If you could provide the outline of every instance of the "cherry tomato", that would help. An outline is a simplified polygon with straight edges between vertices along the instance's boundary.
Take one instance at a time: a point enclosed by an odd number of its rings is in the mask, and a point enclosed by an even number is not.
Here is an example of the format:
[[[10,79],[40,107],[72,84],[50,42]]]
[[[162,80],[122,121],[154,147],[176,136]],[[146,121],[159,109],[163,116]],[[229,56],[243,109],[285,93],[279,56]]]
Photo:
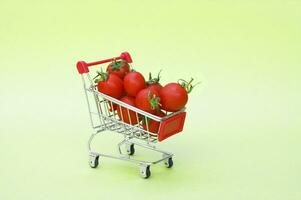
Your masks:
[[[148,131],[156,134],[158,133],[160,125],[161,122],[153,120],[148,118],[148,119],[143,121],[142,124],[144,130],[147,130],[147,125],[148,127]],[[161,111],[159,111],[159,112],[154,115],[161,117],[163,117],[166,115]]]
[[[139,120],[137,118],[136,112],[126,109],[128,108],[118,106],[117,111],[117,113],[120,119],[121,120],[126,123],[131,124],[133,125],[138,123]],[[128,104],[132,106],[135,106],[135,99],[132,97],[126,96],[120,99],[123,102]]]
[[[126,61],[122,60],[120,61],[114,61],[108,65],[107,69],[106,70],[108,73],[117,75],[119,78],[123,79],[126,74],[128,73],[130,68],[128,63]]]
[[[147,88],[145,88],[138,93],[136,97],[135,102],[136,107],[140,109],[153,114],[157,112],[160,108],[159,104],[160,100],[159,94],[156,90]]]
[[[147,87],[146,86],[145,80],[142,74],[138,72],[134,71],[131,72],[129,72],[124,78],[124,88],[127,93],[128,96],[132,96],[135,97],[138,93],[141,90]]]
[[[148,85],[148,88],[154,90],[155,90],[160,94],[162,88],[163,88],[161,84],[159,83],[155,83]]]
[[[177,83],[170,83],[166,85],[161,89],[160,94],[161,101],[160,102],[162,106],[162,110],[163,109],[170,112],[174,112],[179,110],[183,108],[186,104],[188,100],[188,96],[187,92],[182,86]]]
[[[100,77],[98,80],[98,91],[110,96],[114,98],[119,99],[123,93],[123,83],[121,79],[117,76],[113,74],[104,73],[100,73]]]
[[[148,88],[155,89],[159,94],[161,89],[162,89],[162,85],[159,83],[160,81],[161,76],[160,78],[161,69],[159,73],[158,73],[157,77],[153,78],[151,73],[149,73],[149,79],[146,83]]]

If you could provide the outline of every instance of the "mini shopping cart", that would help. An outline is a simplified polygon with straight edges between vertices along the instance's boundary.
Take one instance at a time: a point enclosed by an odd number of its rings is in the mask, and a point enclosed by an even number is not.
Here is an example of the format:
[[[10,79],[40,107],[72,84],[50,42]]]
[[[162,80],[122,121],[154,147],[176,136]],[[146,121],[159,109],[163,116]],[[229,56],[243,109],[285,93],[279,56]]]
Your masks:
[[[171,113],[166,112],[166,116],[162,117],[159,117],[132,106],[125,103],[98,91],[92,77],[91,78],[89,67],[122,59],[130,63],[132,63],[131,55],[127,52],[123,52],[120,56],[95,62],[87,63],[83,61],[79,61],[77,64],[77,69],[82,78],[85,94],[87,101],[91,123],[94,132],[90,137],[88,141],[89,157],[89,163],[92,168],[96,168],[98,166],[100,157],[107,157],[132,162],[138,164],[140,167],[140,173],[143,178],[147,178],[151,175],[150,166],[157,163],[164,162],[167,168],[171,168],[173,166],[172,153],[157,149],[155,144],[173,135],[182,131],[186,115],[185,108],[179,111]],[[106,131],[106,130],[113,131],[123,135],[124,139],[117,145],[119,153],[119,156],[104,154],[92,150],[91,145],[93,138],[99,133]],[[163,154],[161,158],[154,161],[150,161],[134,159],[135,145]],[[142,119],[146,122],[153,120],[160,123],[157,134],[149,131],[148,123],[143,128],[141,120]],[[125,111],[129,119],[130,123],[125,123],[122,118],[125,115],[121,114],[121,118],[117,115],[117,110],[113,109],[115,105],[121,113]],[[131,117],[130,112],[134,112],[137,120],[139,124],[132,124],[133,119]],[[125,147],[126,151],[121,151],[121,145]]]

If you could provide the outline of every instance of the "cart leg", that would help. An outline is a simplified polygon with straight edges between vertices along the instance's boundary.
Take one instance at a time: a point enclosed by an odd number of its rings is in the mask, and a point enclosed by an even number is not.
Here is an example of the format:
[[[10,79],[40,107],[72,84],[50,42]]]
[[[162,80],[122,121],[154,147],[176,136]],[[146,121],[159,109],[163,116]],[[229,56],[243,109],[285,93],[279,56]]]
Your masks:
[[[119,154],[124,155],[122,152],[120,146],[121,148],[121,145],[125,144],[126,150],[128,156],[133,155],[135,152],[134,143],[128,140],[131,140],[128,138],[126,138],[119,143],[118,144],[118,148]]]
[[[99,162],[99,155],[96,153],[90,152],[89,159],[89,164],[91,168],[96,168],[98,166]]]
[[[164,163],[167,168],[171,168],[173,165],[173,161],[172,156],[165,154],[163,154],[163,158],[167,158],[164,160]]]
[[[142,177],[146,179],[150,177],[151,173],[150,169],[150,165],[142,164],[140,164],[140,173]]]
[[[129,155],[133,155],[135,152],[134,144],[132,143],[128,143],[130,144],[126,144],[127,154]]]

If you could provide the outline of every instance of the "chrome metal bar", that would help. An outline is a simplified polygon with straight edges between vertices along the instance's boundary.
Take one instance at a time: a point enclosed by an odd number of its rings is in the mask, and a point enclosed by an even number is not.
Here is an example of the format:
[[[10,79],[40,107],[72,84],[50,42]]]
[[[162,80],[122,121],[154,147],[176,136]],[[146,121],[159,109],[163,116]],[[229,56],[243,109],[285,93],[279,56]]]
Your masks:
[[[95,103],[97,108],[97,112],[100,125],[101,123],[102,125],[102,118],[100,112],[99,103],[98,105],[99,100],[98,95],[96,95],[94,94]]]
[[[125,139],[123,140],[119,143],[118,142],[118,147],[119,153],[123,155],[123,154],[121,150],[120,146],[127,142],[127,140]]]
[[[97,133],[95,133],[91,135],[88,141],[88,149],[91,153],[91,144],[94,137]]]
[[[153,162],[149,162],[142,160],[133,159],[128,157],[120,156],[118,156],[120,157],[106,154],[103,154],[95,152],[90,152],[93,153],[94,153],[100,156],[111,158],[116,159],[123,160],[131,162],[138,164],[144,164],[149,165],[153,164]]]
[[[109,96],[102,93],[91,88],[88,88],[90,89],[86,89],[90,92],[96,93],[101,96],[105,99],[122,106],[123,107],[127,108],[140,114],[152,119],[156,121],[163,121],[165,119],[175,115],[184,111],[185,111],[185,108],[182,109],[176,112],[171,113],[164,117],[160,117],[149,113],[135,107],[121,101]]]
[[[88,148],[89,152],[100,156],[127,161],[142,165],[149,165],[156,164],[172,157],[174,154],[161,150],[157,149],[154,143],[158,142],[158,133],[152,133],[148,122],[152,120],[160,123],[159,130],[163,121],[173,116],[185,111],[185,108],[179,111],[172,113],[166,112],[166,116],[160,117],[144,111],[98,91],[97,87],[95,86],[89,73],[87,73],[86,78],[82,74],[82,79],[89,111],[90,119],[92,127],[97,131],[91,135],[88,141]],[[123,135],[124,139],[117,145],[120,156],[98,153],[92,151],[92,143],[95,136],[99,133],[104,131],[109,130],[117,132]],[[157,160],[151,161],[140,160],[134,159],[130,156],[122,152],[121,146],[125,144],[133,144],[143,148],[163,154],[163,157]],[[95,100],[97,111],[92,111],[91,102],[91,96],[89,100],[88,92],[92,92]],[[98,126],[97,121],[93,120],[93,116],[95,120],[95,115],[99,116],[100,123]],[[146,123],[145,128],[141,123],[141,118],[144,118]],[[86,82],[88,83],[89,80],[91,86],[87,87]],[[113,110],[115,105],[117,106],[117,110]],[[127,114],[128,118],[128,122],[125,118]],[[138,140],[145,142],[143,143],[137,142]],[[135,112],[135,118],[134,116],[131,112]],[[111,105],[111,111],[109,110]]]
[[[134,144],[142,147],[145,148],[158,152],[168,155],[173,156],[173,154],[169,152],[158,149],[154,146],[147,145],[140,143],[139,143],[135,141],[132,141],[130,142]]]
[[[82,79],[83,83],[84,90],[85,92],[86,101],[88,106],[89,114],[91,126],[94,127],[93,119],[91,113],[91,107],[88,96],[86,88],[86,85],[85,80],[83,74],[81,74]]]
[[[171,158],[172,156],[173,155],[168,155],[170,156],[167,156],[158,160],[151,162],[152,164],[156,164],[165,160],[168,158]]]

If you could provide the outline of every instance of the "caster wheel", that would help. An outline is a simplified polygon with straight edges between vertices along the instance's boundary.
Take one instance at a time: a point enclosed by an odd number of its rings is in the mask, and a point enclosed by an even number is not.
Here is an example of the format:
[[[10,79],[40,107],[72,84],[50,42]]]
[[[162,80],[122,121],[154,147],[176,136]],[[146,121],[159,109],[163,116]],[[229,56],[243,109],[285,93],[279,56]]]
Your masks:
[[[97,155],[92,155],[94,154],[90,155],[89,160],[89,164],[91,168],[96,168],[98,166],[99,162],[99,156]]]
[[[145,166],[141,166],[140,172],[142,177],[146,179],[150,177],[151,174],[150,167],[149,165]]]
[[[165,165],[167,168],[171,168],[173,166],[173,162],[172,157],[169,158],[165,160]]]
[[[129,144],[131,145],[127,145],[127,154],[129,155],[133,155],[135,152],[134,144]]]

